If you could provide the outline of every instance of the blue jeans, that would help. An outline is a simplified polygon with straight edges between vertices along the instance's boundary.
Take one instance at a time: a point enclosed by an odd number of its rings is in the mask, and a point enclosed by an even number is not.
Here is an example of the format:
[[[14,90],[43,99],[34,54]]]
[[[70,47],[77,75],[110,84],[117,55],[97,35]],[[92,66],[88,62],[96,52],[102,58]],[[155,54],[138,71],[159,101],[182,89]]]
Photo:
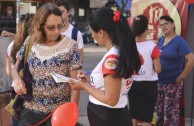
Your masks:
[[[12,126],[19,126],[19,120],[17,120],[12,117]]]

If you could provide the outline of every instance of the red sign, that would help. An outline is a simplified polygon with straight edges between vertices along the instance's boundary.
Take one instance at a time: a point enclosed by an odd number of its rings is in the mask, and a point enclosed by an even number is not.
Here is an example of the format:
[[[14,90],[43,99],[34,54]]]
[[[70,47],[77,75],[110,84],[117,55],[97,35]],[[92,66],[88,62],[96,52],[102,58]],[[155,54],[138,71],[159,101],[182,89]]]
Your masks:
[[[176,31],[177,34],[181,34],[184,38],[186,35],[187,17],[188,11],[188,4],[183,0],[151,0],[153,1],[147,0],[133,0],[132,3],[131,11],[132,17],[134,17],[141,14],[145,15],[148,19],[149,25],[148,24],[149,34],[147,35],[147,39],[150,40],[157,41],[158,39],[162,34],[162,33],[158,26],[159,26],[159,18],[164,15],[167,15],[173,18],[175,23]]]

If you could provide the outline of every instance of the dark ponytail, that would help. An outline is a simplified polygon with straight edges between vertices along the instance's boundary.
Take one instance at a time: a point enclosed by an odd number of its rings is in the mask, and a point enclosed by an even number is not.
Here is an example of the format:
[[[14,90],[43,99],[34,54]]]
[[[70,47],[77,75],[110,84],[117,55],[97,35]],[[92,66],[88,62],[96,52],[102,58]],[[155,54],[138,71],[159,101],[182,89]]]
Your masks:
[[[113,10],[109,9],[110,8],[102,7],[104,8],[100,8],[91,15],[89,21],[91,28],[96,32],[97,32],[101,29],[105,30],[109,35],[112,40],[114,47],[115,45],[117,49],[118,48],[119,55],[118,53],[118,65],[114,77],[118,77],[129,78],[134,72],[138,72],[141,66],[141,63],[137,49],[135,40],[132,34],[128,25],[127,19],[124,16],[120,15],[120,19],[116,21],[114,20],[113,19],[114,15]]]
[[[144,34],[145,29],[146,31],[148,27],[148,21],[147,17],[143,15],[138,15],[140,16],[135,17],[133,20],[131,28],[132,32],[132,33],[134,36],[135,37],[140,36],[143,32]]]

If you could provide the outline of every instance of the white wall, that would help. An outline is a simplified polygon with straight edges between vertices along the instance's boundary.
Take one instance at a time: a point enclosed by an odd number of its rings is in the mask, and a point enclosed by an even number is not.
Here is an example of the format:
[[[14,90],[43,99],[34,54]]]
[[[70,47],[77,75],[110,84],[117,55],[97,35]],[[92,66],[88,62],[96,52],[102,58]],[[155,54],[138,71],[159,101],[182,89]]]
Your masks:
[[[191,73],[189,75],[185,80],[184,90],[185,94],[185,118],[191,118],[191,114],[193,114],[194,117],[194,115],[194,111],[193,112],[191,111],[192,107],[191,104],[192,106],[192,97],[194,94],[193,90],[194,82],[194,68]],[[187,35],[186,39],[192,50],[194,53],[194,22],[193,24],[194,20],[194,4],[192,4],[192,9],[188,16],[189,17],[188,24]],[[193,108],[194,110],[194,105],[193,104]],[[193,116],[193,120],[194,118]]]

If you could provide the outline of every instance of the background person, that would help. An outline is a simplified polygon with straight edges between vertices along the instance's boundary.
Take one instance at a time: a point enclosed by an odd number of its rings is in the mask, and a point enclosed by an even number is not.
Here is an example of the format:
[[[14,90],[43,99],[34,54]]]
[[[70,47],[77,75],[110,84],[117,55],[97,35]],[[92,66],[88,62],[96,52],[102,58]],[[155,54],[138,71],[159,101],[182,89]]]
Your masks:
[[[164,16],[160,17],[160,23],[159,27],[160,27],[164,35],[164,36],[159,39],[159,41],[158,46],[161,52],[161,58],[160,56],[161,66],[161,73],[159,73],[158,95],[156,106],[157,122],[157,126],[178,126],[179,124],[179,102],[183,85],[183,81],[184,79],[189,73],[193,68],[194,62],[194,57],[189,46],[185,40],[180,36],[175,33],[175,26],[174,21],[171,17],[167,16]]]
[[[4,37],[12,37],[14,39],[16,35],[15,33],[9,32],[5,30],[4,30],[1,32],[1,36]],[[25,19],[27,15],[32,16],[33,14],[26,13],[28,14],[25,15],[21,15],[21,21],[25,20],[24,17]]]
[[[58,0],[54,3],[58,6],[62,13],[62,19],[64,23],[65,26],[64,27],[61,31],[61,34],[66,36],[76,41],[77,41],[78,46],[80,53],[80,59],[83,64],[84,53],[83,52],[83,46],[84,48],[82,33],[76,29],[73,25],[69,23],[70,9],[71,9],[70,6],[69,2],[65,0]],[[78,123],[77,122],[76,126],[82,126],[82,124]]]
[[[29,29],[32,18],[33,15],[27,14],[26,14],[24,18],[23,18],[21,23],[20,23],[18,27],[18,31],[16,33],[14,41],[10,43],[10,44],[7,49],[6,62],[6,70],[8,75],[11,76],[11,72],[13,68],[15,63],[16,63],[16,60],[18,56],[18,52],[20,49],[23,43],[29,34]],[[12,120],[12,126],[19,126],[19,121],[13,117]],[[13,86],[13,82],[12,85],[10,86]]]
[[[20,59],[24,56],[26,43],[27,43],[29,38],[33,43],[33,44],[27,60],[30,72],[32,76],[32,93],[33,99],[29,101],[24,101],[24,108],[21,113],[20,120],[20,126],[23,126],[27,124],[34,125],[40,122],[52,112],[56,107],[69,101],[74,102],[78,104],[79,96],[79,91],[73,89],[66,83],[56,83],[52,77],[51,72],[58,73],[72,78],[76,78],[77,72],[80,67],[81,69],[81,63],[80,59],[79,50],[76,42],[69,38],[60,34],[61,30],[63,27],[62,13],[56,5],[48,3],[39,8],[33,19],[30,33],[30,37],[27,38],[19,53],[19,58],[16,62],[16,64],[12,72],[14,83],[14,89],[17,94],[26,94],[26,86],[23,81],[18,75],[16,71]],[[51,126],[51,120],[50,118],[40,126]]]
[[[131,78],[130,78],[134,71],[138,71],[141,65],[141,63],[136,46],[136,44],[129,27],[126,18],[120,15],[119,11],[114,11],[109,8],[104,7],[98,9],[93,13],[91,15],[89,19],[90,30],[93,38],[97,41],[99,45],[106,46],[107,52],[99,63],[94,69],[91,74],[90,79],[82,72],[79,71],[78,78],[81,78],[81,81],[73,81],[73,80],[69,83],[73,89],[81,90],[85,90],[89,95],[89,101],[87,111],[90,126],[133,126],[130,117],[127,105],[128,101],[127,98],[127,94],[131,86],[132,82]]]
[[[16,34],[9,32],[5,30],[4,29],[1,33],[1,36],[4,37],[12,37],[14,39]]]
[[[64,23],[64,27],[61,31],[61,34],[66,36],[77,41],[79,50],[80,50],[80,56],[82,63],[83,61],[83,56],[84,58],[83,51],[83,46],[84,48],[82,33],[76,29],[73,25],[69,23],[70,9],[71,9],[70,6],[69,2],[65,0],[58,0],[54,3],[58,6],[62,13],[62,19]]]
[[[140,15],[134,18],[131,26],[132,34],[134,35],[136,42],[137,47],[142,63],[141,68],[138,73],[132,76],[133,82],[132,88],[131,89],[128,94],[130,103],[130,108],[133,122],[133,126],[138,126],[138,122],[142,122],[142,126],[151,126],[155,106],[157,98],[157,83],[158,77],[157,73],[159,73],[161,69],[160,62],[160,52],[157,46],[154,42],[147,40],[146,39],[148,32],[148,21],[147,17],[143,15]]]

